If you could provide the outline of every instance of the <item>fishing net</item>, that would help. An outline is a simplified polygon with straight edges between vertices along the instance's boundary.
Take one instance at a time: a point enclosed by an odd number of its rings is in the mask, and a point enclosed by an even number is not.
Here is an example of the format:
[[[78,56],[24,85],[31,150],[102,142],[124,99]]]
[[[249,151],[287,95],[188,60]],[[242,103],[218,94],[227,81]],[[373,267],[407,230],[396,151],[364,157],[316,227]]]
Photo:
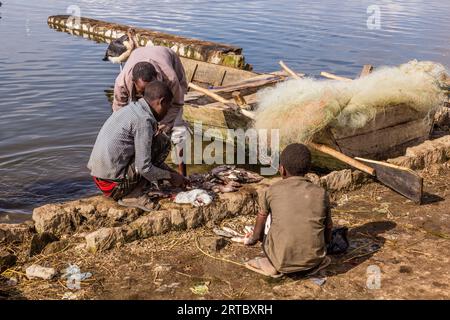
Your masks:
[[[254,125],[256,129],[280,129],[281,146],[296,142],[310,142],[314,135],[327,127],[356,129],[363,127],[373,120],[378,112],[383,112],[387,107],[410,108],[418,112],[418,116],[426,117],[443,104],[447,98],[446,92],[442,89],[447,78],[447,73],[445,67],[439,64],[425,61],[421,62],[415,60],[396,67],[381,67],[369,75],[352,81],[318,80],[308,78],[283,82],[274,87],[260,91],[258,95],[259,101]]]

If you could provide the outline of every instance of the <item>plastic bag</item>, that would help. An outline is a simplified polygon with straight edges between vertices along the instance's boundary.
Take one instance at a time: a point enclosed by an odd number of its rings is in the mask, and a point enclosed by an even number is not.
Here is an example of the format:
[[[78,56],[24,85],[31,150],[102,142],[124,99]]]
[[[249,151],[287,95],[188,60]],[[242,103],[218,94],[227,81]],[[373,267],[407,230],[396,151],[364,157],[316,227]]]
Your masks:
[[[212,196],[208,194],[205,190],[199,189],[193,189],[193,190],[185,192],[181,192],[177,194],[174,201],[179,204],[191,204],[196,207],[209,205],[212,201]]]

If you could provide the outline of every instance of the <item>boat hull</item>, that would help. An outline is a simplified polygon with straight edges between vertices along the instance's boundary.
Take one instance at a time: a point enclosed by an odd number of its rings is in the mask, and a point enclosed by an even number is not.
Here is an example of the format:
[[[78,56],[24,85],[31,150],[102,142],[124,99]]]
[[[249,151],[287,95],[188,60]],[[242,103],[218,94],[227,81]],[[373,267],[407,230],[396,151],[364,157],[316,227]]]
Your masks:
[[[374,119],[361,128],[357,129],[353,129],[345,128],[341,129],[329,128],[317,135],[314,139],[315,142],[326,144],[347,155],[353,157],[359,157],[377,160],[385,160],[389,158],[393,158],[404,154],[407,148],[421,143],[429,139],[433,126],[433,115],[424,115],[410,108],[406,105],[398,105],[394,106],[390,106],[377,114]],[[314,161],[317,166],[333,169],[344,168],[344,164],[340,163],[326,155],[316,153]]]

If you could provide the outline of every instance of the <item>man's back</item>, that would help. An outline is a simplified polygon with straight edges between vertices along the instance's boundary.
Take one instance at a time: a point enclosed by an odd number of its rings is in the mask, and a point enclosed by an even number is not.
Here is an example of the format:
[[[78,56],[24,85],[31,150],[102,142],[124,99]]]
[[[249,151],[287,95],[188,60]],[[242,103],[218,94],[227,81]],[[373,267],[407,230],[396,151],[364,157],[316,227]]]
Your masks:
[[[330,219],[328,197],[324,189],[313,184],[303,177],[293,176],[275,183],[266,191],[265,196],[261,205],[263,210],[271,213],[272,222],[264,243],[264,250],[273,265],[278,271],[287,273],[307,270],[314,267],[320,263],[326,254],[325,235],[324,235],[326,219]]]
[[[142,100],[131,103],[125,107],[113,113],[107,120],[102,127],[97,137],[88,165],[88,167],[91,171],[91,175],[100,178],[114,180],[123,178],[127,167],[134,156],[135,152],[135,137],[137,128],[148,127],[148,131],[153,131],[156,127],[157,123],[148,106],[142,105]]]
[[[180,109],[184,102],[184,95],[187,90],[187,84],[184,70],[180,60],[176,53],[167,47],[155,46],[148,46],[146,47],[139,47],[132,52],[123,69],[116,79],[115,84],[114,93],[113,110],[116,111],[127,104],[131,100],[135,100],[134,93],[134,88],[132,76],[132,71],[135,65],[140,62],[150,62],[155,67],[157,74],[157,79],[166,83],[170,88],[174,96],[174,105]]]
[[[158,62],[158,64],[165,65],[173,65],[173,55],[176,55],[172,50],[166,47],[156,46],[148,46],[146,47],[140,47],[135,49],[131,54],[125,65],[123,70],[127,71],[132,69],[136,63],[140,62],[145,61],[153,60]]]

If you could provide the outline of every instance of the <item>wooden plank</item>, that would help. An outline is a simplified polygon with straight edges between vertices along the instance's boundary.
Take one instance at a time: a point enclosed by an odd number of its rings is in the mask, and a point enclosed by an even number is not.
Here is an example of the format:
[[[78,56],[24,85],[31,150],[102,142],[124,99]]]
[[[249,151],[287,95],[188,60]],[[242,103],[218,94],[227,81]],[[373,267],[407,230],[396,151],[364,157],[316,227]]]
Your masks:
[[[212,85],[217,82],[218,78],[218,74],[222,75],[225,74],[225,77],[223,78],[222,85],[226,85],[237,82],[257,76],[259,74],[252,72],[238,69],[220,65],[213,64],[197,60],[186,58],[181,56],[180,59],[187,74],[193,71],[190,71],[196,69],[195,76],[193,77],[191,82],[197,82],[206,83]]]
[[[241,108],[233,102],[227,100],[215,93],[207,89],[198,86],[192,83],[189,83],[189,87],[197,91],[201,92],[217,101],[221,103],[226,107],[227,107],[231,110],[233,110],[240,114],[253,120],[255,118],[255,114],[251,111],[244,109]]]
[[[236,129],[240,128],[245,129],[249,127],[250,121],[245,117],[240,116],[234,112],[229,111],[222,108],[210,108],[207,110],[203,107],[192,106],[188,104],[183,107],[183,119],[188,122],[189,125],[193,130],[194,122],[201,122],[203,131],[210,129],[216,129],[225,141],[228,137],[227,135],[228,129]]]
[[[148,44],[153,45],[157,45],[169,47],[173,50],[180,56],[191,58],[211,63],[230,66],[235,68],[248,69],[252,67],[245,63],[245,59],[242,53],[242,48],[231,45],[185,37],[161,32],[144,28],[132,27],[135,29],[139,45],[144,46]],[[95,38],[116,39],[124,35],[131,26],[83,17],[76,19],[69,15],[48,16],[47,22],[50,27],[60,31],[69,31],[75,35],[88,35],[89,38]]]
[[[224,86],[209,90],[214,93],[215,93],[228,100],[233,99],[232,92],[239,91],[243,97],[256,93],[259,90],[268,86],[273,85],[285,79],[285,77],[281,76],[277,76],[264,74],[241,81],[238,82],[231,85]],[[185,101],[190,103],[199,105],[208,104],[213,102],[213,100],[203,94],[191,94],[185,97]]]
[[[227,71],[225,70],[221,70],[221,72],[217,74],[217,78],[216,81],[214,81],[213,85],[216,86],[222,86],[227,73]]]
[[[286,79],[285,76],[269,74],[256,74],[252,77],[248,78],[243,78],[238,81],[219,87],[212,88],[211,90],[217,92],[230,93],[230,97],[233,91],[239,91],[251,88],[259,87],[263,86],[267,84],[276,83]]]
[[[364,127],[356,129],[346,128],[332,128],[331,130],[333,134],[336,139],[341,139],[349,137],[362,135],[382,129],[415,120],[425,116],[411,108],[405,105],[396,105],[394,106],[390,106],[381,111],[376,114],[375,118],[368,123]]]
[[[213,108],[224,109],[223,104],[219,102],[214,102],[210,103],[202,105],[198,105],[190,103],[189,104],[199,108],[202,109],[209,110],[207,109]],[[256,105],[257,101],[257,95],[256,93],[251,95],[245,96],[246,104],[248,106],[252,106]],[[214,100],[212,99],[211,99],[212,101]]]
[[[360,135],[353,136],[341,139],[336,139],[336,141],[343,153],[353,157],[358,156],[376,159],[384,159],[388,157],[396,157],[400,151],[397,147],[401,146],[406,149],[410,144],[425,141],[429,136],[430,128],[430,124],[428,124],[421,119],[411,121],[401,124],[381,129]]]
[[[295,72],[291,69],[281,60],[280,59],[279,64],[286,73],[293,78],[298,80],[305,76],[305,74],[301,73],[297,73]]]
[[[317,150],[311,149],[312,159],[312,163],[314,167],[319,168],[326,168],[332,170],[340,170],[344,169],[349,168],[346,164],[340,161],[335,158],[321,152],[315,151]],[[340,152],[342,152],[336,142],[331,132],[330,127],[316,133],[313,138],[313,142],[326,145]]]
[[[186,69],[185,67],[186,79],[189,81],[187,82],[192,82],[195,76],[196,72],[198,68],[198,63],[196,63],[194,68],[192,68]]]
[[[410,169],[383,162],[356,157],[358,161],[362,162],[375,169],[377,179],[381,182],[395,191],[419,204],[421,204],[423,192],[423,178],[418,175],[417,173]]]
[[[335,75],[327,72],[321,72],[320,75],[327,78],[335,80],[344,81],[352,81],[352,79],[340,76]]]

